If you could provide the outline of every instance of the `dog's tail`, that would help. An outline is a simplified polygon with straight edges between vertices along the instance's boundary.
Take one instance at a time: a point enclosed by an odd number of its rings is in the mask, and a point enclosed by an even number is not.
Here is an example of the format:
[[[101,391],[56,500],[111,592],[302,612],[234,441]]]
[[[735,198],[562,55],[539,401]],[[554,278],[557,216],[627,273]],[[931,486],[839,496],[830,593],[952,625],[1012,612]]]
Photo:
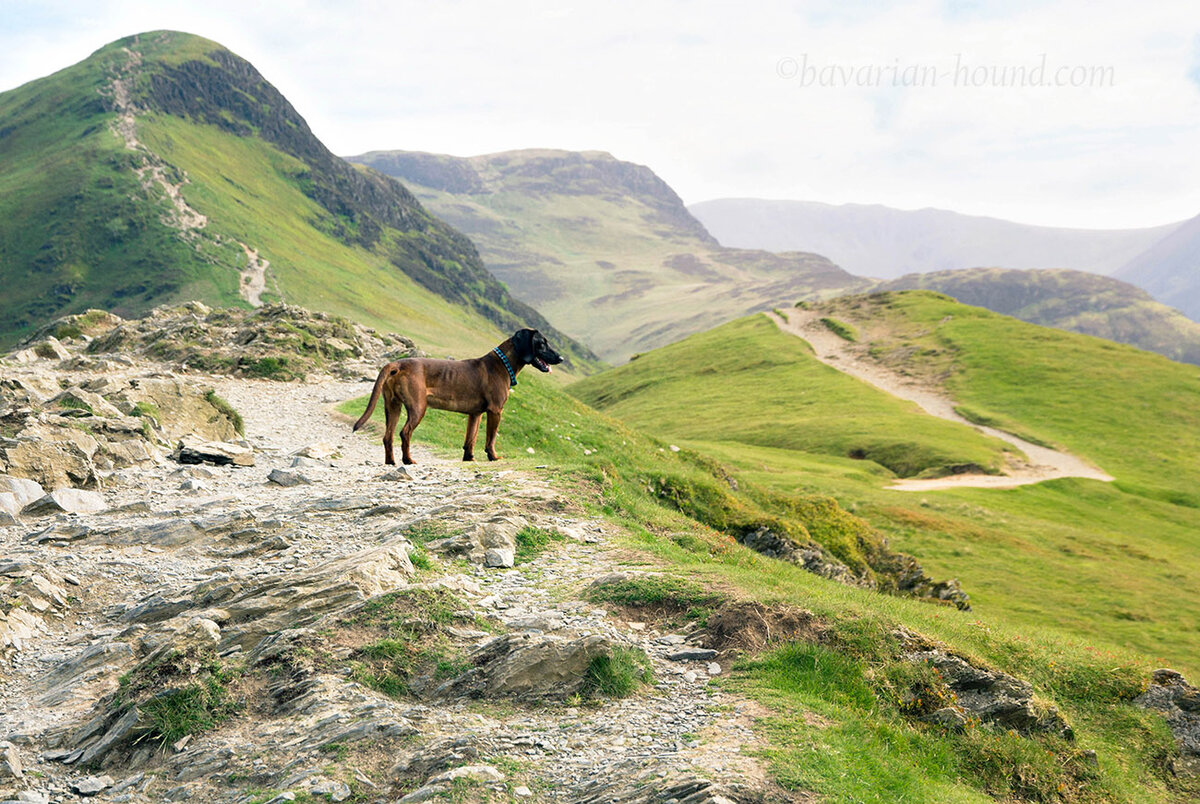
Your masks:
[[[384,366],[381,370],[374,385],[368,405],[365,411],[352,427],[353,431],[357,431],[366,424],[372,415],[381,392],[385,379],[394,374],[398,370],[396,364],[391,363]]]

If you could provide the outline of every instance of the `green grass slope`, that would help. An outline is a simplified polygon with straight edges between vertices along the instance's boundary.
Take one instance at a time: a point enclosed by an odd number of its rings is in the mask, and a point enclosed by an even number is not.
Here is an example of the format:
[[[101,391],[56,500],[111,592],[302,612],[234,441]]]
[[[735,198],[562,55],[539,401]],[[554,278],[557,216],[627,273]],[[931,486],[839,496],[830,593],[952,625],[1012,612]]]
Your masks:
[[[878,285],[873,291],[920,289],[936,290],[967,304],[982,307],[1029,322],[1104,338],[1154,352],[1179,361],[1200,365],[1200,325],[1180,312],[1156,301],[1145,291],[1114,278],[1073,270],[1012,270],[997,268],[976,268],[908,275]]]
[[[870,494],[894,504],[904,498],[876,491],[880,479],[891,474],[866,462],[766,447],[725,445],[737,459],[716,461],[690,449],[674,452],[663,442],[592,409],[546,382],[522,383],[506,408],[500,439],[503,468],[544,475],[595,515],[612,518],[628,527],[629,544],[665,576],[622,588],[618,600],[636,609],[642,600],[649,611],[677,608],[682,617],[711,621],[715,597],[754,602],[767,617],[800,604],[817,619],[820,636],[774,644],[727,668],[724,686],[761,702],[768,710],[756,726],[763,741],[753,750],[766,760],[773,778],[787,790],[833,802],[1124,801],[1183,801],[1187,793],[1165,768],[1174,746],[1162,719],[1130,705],[1157,658],[1060,625],[1023,619],[991,601],[970,613],[838,584],[791,565],[756,554],[732,542],[722,510],[740,504],[751,518],[778,515],[770,501],[825,499],[816,486],[827,486],[895,534],[897,530]],[[902,660],[897,627],[921,633],[976,661],[1031,681],[1040,700],[1059,708],[1077,733],[1074,744],[1050,737],[1030,738],[973,726],[960,734],[913,720],[902,700],[934,679]],[[452,459],[460,455],[464,418],[432,410],[417,431],[417,441]],[[910,498],[913,515],[924,513],[930,521],[908,521],[912,529],[936,529],[943,506],[984,516],[980,500],[937,502],[932,510]],[[815,535],[835,522],[864,521],[835,505],[810,508],[803,526]],[[682,508],[661,482],[668,477],[704,490],[709,504]],[[366,404],[362,398],[341,406],[346,415],[357,416]],[[745,333],[773,341],[760,328],[738,321]],[[772,460],[775,453],[795,457],[796,464]],[[1096,751],[1098,763],[1091,766],[1084,751]],[[914,415],[902,409],[890,414],[899,419]],[[955,558],[955,572],[964,569],[963,558]]]
[[[605,153],[529,150],[463,158],[399,151],[374,152],[349,158],[403,180],[429,208],[476,241],[487,265],[517,296],[541,310],[558,328],[588,343],[607,360],[615,361],[754,311],[768,309],[781,298],[818,297],[862,287],[866,284],[818,255],[798,252],[783,254],[721,247],[688,212],[675,192],[648,168],[621,161]]]
[[[193,298],[216,304],[241,303],[239,271],[247,265],[247,247],[269,262],[265,299],[277,298],[413,334],[436,351],[481,351],[521,325],[543,328],[584,370],[596,360],[587,349],[561,336],[534,310],[517,300],[484,267],[471,241],[427,212],[398,182],[335,158],[314,136],[295,108],[248,63],[213,42],[185,34],[162,31],[130,37],[104,47],[80,64],[0,95],[0,269],[18,292],[5,295],[3,338],[10,341],[54,316],[100,306],[129,316],[166,301]],[[199,223],[178,212],[180,204],[204,217]]]
[[[818,362],[805,342],[782,332],[763,315],[735,321],[646,354],[628,364],[571,385],[571,393],[596,408],[648,432],[665,433],[691,441],[730,442],[866,460],[902,477],[947,474],[970,467],[999,472],[1006,444],[967,427],[927,416],[912,404],[898,399]]]
[[[765,319],[740,321],[642,356],[637,361],[573,384],[570,392],[633,424],[712,456],[737,470],[740,477],[782,493],[827,493],[887,535],[895,547],[919,556],[937,577],[958,576],[976,609],[1014,626],[1052,630],[1083,641],[1098,653],[1127,650],[1200,674],[1200,594],[1188,580],[1200,571],[1196,449],[1200,431],[1200,378],[1192,367],[1107,341],[1031,325],[924,291],[837,300],[824,306],[826,314],[856,326],[864,343],[887,364],[943,382],[954,397],[976,415],[1073,450],[1117,477],[1113,484],[1065,479],[1009,490],[956,489],[915,494],[884,489],[892,473],[847,455],[848,435],[858,437],[855,410],[830,386],[855,382],[808,359],[802,341],[780,333]],[[869,407],[868,425],[887,434],[901,454],[963,457],[964,447],[987,448],[983,439],[911,422],[923,416],[897,405]]]

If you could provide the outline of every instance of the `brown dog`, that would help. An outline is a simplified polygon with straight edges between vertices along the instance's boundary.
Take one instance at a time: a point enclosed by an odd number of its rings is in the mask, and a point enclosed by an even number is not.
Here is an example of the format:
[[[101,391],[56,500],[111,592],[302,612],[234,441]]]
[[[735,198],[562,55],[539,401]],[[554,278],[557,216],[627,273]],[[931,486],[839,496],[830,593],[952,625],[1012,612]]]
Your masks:
[[[410,358],[387,364],[378,374],[367,409],[353,427],[356,432],[369,420],[380,396],[384,398],[386,423],[384,441],[386,465],[394,465],[394,435],[401,409],[406,412],[406,420],[401,432],[403,464],[414,464],[410,452],[411,436],[429,407],[468,414],[463,461],[472,461],[475,443],[482,414],[487,413],[486,453],[489,460],[498,460],[495,444],[502,411],[512,387],[516,385],[516,376],[525,365],[531,365],[543,372],[550,372],[550,365],[562,363],[563,359],[537,330],[522,329],[483,357],[466,360],[449,360]]]

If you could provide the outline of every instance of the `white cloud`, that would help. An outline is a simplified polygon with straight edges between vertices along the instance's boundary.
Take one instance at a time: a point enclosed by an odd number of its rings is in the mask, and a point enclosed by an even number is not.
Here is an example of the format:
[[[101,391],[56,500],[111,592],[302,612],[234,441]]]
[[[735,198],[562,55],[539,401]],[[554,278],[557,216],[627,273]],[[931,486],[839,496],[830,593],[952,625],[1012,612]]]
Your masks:
[[[86,3],[3,2],[5,25],[0,33],[0,85],[10,87],[78,60],[114,38],[159,27],[186,30],[217,40],[254,63],[296,106],[317,133],[336,153],[402,148],[469,154],[524,147],[598,148],[653,167],[689,201],[728,195],[930,206],[1057,225],[1134,226],[1177,220],[1200,212],[1200,161],[1192,156],[1200,129],[1200,15],[1189,2],[945,2],[761,3],[742,10],[720,2],[616,2],[582,5],[454,0],[440,3],[326,2],[252,3],[212,0],[202,4],[112,0]],[[937,87],[808,88],[777,73],[781,58],[805,59],[816,65],[933,65],[940,73]],[[1112,86],[979,88],[946,86],[957,60],[972,66],[1034,65],[1044,53],[1049,66],[1112,68]]]

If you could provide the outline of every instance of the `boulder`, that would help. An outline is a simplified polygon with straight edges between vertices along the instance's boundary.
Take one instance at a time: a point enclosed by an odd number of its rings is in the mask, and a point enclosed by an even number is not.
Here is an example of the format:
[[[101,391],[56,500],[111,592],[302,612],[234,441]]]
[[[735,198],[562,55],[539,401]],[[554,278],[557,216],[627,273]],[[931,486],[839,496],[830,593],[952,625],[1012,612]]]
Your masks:
[[[512,566],[512,561],[516,548],[516,534],[529,524],[523,517],[512,515],[497,515],[486,521],[475,525],[459,535],[429,542],[426,546],[432,551],[456,557],[464,557],[474,563],[498,567]]]
[[[278,469],[273,469],[269,474],[267,478],[268,482],[284,487],[294,487],[300,485],[305,485],[313,483],[310,479],[302,473]]]
[[[24,478],[14,477],[6,475],[0,475],[0,493],[8,493],[13,495],[19,506],[23,507],[27,504],[44,496],[45,492],[42,486],[35,481]]]
[[[183,464],[197,464],[206,463],[217,465],[253,466],[255,462],[253,451],[249,448],[226,442],[202,442],[186,445],[182,441],[172,458]]]
[[[307,446],[293,453],[293,456],[308,458],[316,460],[326,460],[334,456],[339,451],[335,446],[326,442],[318,442]]]
[[[1168,669],[1160,669],[1153,672],[1151,682],[1146,691],[1134,700],[1135,705],[1156,711],[1163,715],[1177,743],[1180,755],[1172,761],[1172,769],[1177,775],[1191,777],[1200,776],[1200,690],[1189,684],[1181,673]]]
[[[127,415],[132,415],[141,402],[141,410],[156,410],[154,418],[165,437],[171,441],[226,442],[239,438],[233,422],[212,404],[201,390],[193,385],[175,378],[139,378],[134,380],[131,387],[111,397],[111,401]]]
[[[578,692],[584,687],[589,666],[595,658],[611,652],[611,644],[603,636],[595,635],[573,638],[527,633],[506,634],[492,639],[475,648],[466,658],[474,666],[468,672],[442,685],[436,692],[437,697],[511,697],[525,699],[564,699]]]
[[[968,717],[1028,736],[1037,733],[1050,733],[1071,741],[1074,737],[1073,731],[1054,707],[1041,707],[1033,701],[1033,686],[1028,682],[1005,673],[975,666],[963,658],[945,652],[937,648],[931,647],[905,653],[904,658],[909,661],[927,663],[936,668],[948,691],[952,693],[956,708]]]
[[[70,353],[61,343],[57,338],[50,336],[31,345],[32,351],[40,358],[51,360],[64,360],[70,358]]]
[[[103,496],[98,492],[72,488],[61,488],[46,495],[22,508],[22,514],[28,516],[45,516],[63,512],[83,514],[96,513],[106,510],[107,506]]]
[[[48,404],[69,410],[81,411],[93,416],[119,418],[123,415],[119,409],[98,394],[78,388],[70,388],[49,400]]]
[[[20,779],[24,777],[23,766],[16,748],[12,743],[4,741],[0,743],[0,779],[9,778],[13,778]]]
[[[32,480],[43,487],[52,489],[75,486],[86,488],[99,487],[99,477],[92,458],[99,444],[90,435],[76,430],[40,427],[23,432],[15,444],[5,447],[3,457],[10,475]]]

